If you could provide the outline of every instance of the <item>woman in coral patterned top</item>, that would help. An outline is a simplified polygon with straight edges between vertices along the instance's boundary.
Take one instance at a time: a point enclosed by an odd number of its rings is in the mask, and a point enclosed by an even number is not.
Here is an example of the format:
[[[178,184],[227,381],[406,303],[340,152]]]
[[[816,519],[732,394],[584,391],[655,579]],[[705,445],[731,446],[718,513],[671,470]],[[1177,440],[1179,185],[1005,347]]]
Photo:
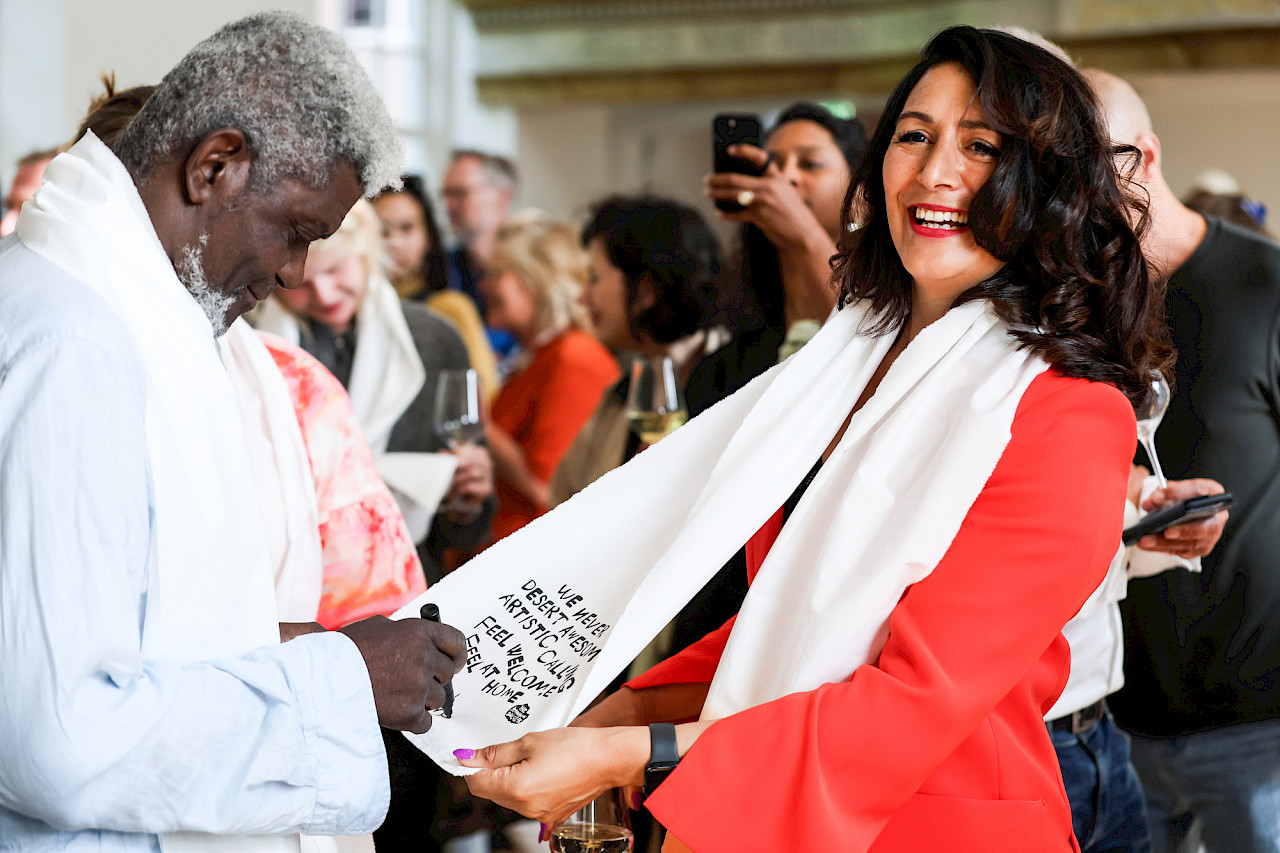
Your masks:
[[[426,589],[425,576],[396,501],[378,473],[345,390],[335,377],[307,352],[272,335],[260,335],[289,388],[315,481],[324,570],[322,593],[317,621],[330,630],[373,615],[389,615]]]

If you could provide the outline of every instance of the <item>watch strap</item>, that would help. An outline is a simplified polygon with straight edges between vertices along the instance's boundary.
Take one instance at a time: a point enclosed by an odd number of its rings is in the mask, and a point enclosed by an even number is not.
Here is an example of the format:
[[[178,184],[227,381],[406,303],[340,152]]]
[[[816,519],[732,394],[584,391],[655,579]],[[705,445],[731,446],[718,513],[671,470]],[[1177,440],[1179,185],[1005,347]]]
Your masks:
[[[676,767],[680,761],[674,723],[654,723],[649,725],[651,748],[650,759],[645,769],[644,780],[644,794],[647,798]]]
[[[649,765],[673,765],[678,763],[680,759],[677,742],[675,727],[673,723],[651,723],[649,727],[651,747]]]

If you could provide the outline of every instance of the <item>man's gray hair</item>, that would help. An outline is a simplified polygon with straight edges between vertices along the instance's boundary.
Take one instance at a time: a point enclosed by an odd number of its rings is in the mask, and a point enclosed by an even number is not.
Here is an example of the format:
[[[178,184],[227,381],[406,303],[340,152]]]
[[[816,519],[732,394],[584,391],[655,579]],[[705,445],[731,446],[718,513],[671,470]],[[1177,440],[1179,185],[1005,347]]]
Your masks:
[[[146,183],[159,163],[187,152],[210,133],[225,127],[242,131],[253,155],[251,185],[259,189],[274,185],[282,178],[296,178],[315,188],[326,186],[342,158],[353,164],[365,195],[399,184],[404,148],[382,101],[352,51],[333,33],[289,12],[265,12],[227,24],[188,53],[163,79],[152,96],[120,136],[113,149],[138,183]]]

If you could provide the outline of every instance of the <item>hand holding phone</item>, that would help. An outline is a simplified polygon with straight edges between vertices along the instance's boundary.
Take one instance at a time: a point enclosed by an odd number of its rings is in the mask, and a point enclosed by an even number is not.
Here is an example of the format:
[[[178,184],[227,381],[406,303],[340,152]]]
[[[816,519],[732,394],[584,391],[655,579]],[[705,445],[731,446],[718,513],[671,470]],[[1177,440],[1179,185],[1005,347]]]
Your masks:
[[[1130,546],[1145,536],[1157,534],[1171,527],[1207,518],[1231,507],[1234,502],[1230,492],[1195,496],[1152,512],[1133,525],[1124,529],[1122,535],[1123,545]]]
[[[720,173],[726,172],[757,176],[763,173],[762,169],[749,160],[729,155],[727,149],[732,145],[747,144],[759,147],[761,143],[761,125],[757,116],[748,114],[721,114],[714,117],[712,131],[713,153],[713,172]],[[744,207],[735,200],[716,199],[715,204],[718,209],[728,212],[742,211]]]

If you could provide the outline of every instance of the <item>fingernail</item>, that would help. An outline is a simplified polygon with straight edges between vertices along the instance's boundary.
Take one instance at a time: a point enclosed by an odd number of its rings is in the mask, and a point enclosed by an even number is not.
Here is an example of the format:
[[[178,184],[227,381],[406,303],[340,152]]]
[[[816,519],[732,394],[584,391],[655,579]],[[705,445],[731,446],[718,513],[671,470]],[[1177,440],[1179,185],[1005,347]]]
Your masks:
[[[474,758],[476,753],[475,749],[468,749],[462,748],[453,751],[453,753],[458,760],[469,760]]]
[[[549,839],[548,829],[548,825],[544,823],[540,823],[540,832],[537,840],[540,843]]]
[[[637,792],[632,795],[631,801],[632,809],[637,811],[641,809],[642,801],[641,793]]]

